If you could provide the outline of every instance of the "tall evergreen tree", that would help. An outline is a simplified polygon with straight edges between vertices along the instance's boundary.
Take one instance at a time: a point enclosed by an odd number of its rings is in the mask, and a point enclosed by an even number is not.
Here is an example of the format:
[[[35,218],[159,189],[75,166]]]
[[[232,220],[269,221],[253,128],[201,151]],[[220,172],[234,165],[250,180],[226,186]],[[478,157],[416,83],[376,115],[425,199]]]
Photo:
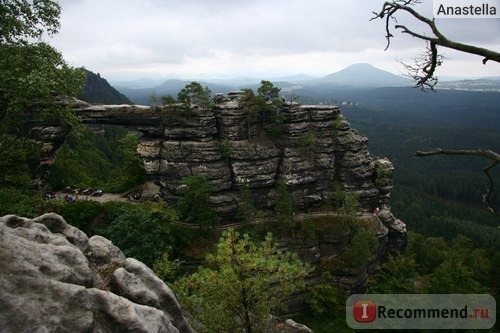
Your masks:
[[[198,224],[203,227],[207,227],[214,226],[218,221],[218,217],[214,211],[210,204],[210,195],[212,194],[213,190],[211,186],[206,179],[201,176],[193,175],[195,176],[184,177],[181,181],[182,186],[180,190],[181,196],[178,201],[178,208],[182,217],[186,222]]]

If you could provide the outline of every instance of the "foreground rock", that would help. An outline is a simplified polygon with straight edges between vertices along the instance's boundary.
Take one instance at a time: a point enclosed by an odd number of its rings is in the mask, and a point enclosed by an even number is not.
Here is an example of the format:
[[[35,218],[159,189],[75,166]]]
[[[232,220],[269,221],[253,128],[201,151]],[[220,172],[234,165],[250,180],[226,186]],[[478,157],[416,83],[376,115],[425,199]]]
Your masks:
[[[126,258],[121,251],[108,240],[99,236],[89,238],[80,230],[67,224],[60,215],[46,214],[32,220],[11,215],[0,218],[0,302],[0,326],[2,332],[165,332],[193,332],[183,315],[180,306],[171,290],[144,264],[134,259]]]

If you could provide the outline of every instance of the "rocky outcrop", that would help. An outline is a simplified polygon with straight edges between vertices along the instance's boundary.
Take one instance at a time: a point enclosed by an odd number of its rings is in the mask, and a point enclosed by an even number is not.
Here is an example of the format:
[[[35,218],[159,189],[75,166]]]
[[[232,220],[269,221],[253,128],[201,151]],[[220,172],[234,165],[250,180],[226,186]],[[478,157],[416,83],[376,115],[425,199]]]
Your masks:
[[[299,212],[329,202],[335,195],[335,188],[358,194],[364,215],[359,215],[373,232],[378,241],[372,257],[357,267],[343,267],[341,257],[352,249],[353,229],[335,229],[335,223],[328,223],[330,229],[313,229],[314,237],[307,239],[311,229],[296,237],[278,237],[281,248],[298,253],[302,259],[330,275],[334,284],[354,292],[363,292],[367,276],[388,249],[396,251],[405,247],[406,229],[404,223],[394,217],[387,205],[392,187],[393,166],[389,159],[371,156],[367,148],[367,139],[354,130],[342,116],[338,107],[321,105],[302,105],[295,103],[285,103],[280,111],[283,117],[282,137],[272,138],[260,125],[250,120],[246,111],[239,107],[240,92],[216,96],[214,110],[193,109],[186,113],[169,112],[160,108],[130,105],[91,105],[76,101],[73,108],[88,126],[98,126],[105,124],[121,125],[143,133],[138,149],[151,180],[157,185],[164,200],[174,206],[178,198],[181,178],[199,174],[207,179],[214,191],[210,200],[213,207],[223,218],[223,223],[231,223],[238,218],[243,199],[241,193],[242,187],[248,187],[253,195],[255,205],[261,209],[272,209],[276,204],[278,180],[283,180]],[[128,298],[139,304],[161,310],[171,299],[169,292],[151,279],[145,280],[137,276],[144,276],[140,264],[119,254],[106,254],[111,250],[101,238],[92,238],[92,263],[112,270],[113,274],[93,274],[91,286],[109,286],[111,292]],[[292,312],[302,310],[304,303],[300,297],[291,304]],[[308,284],[315,285],[322,279],[319,274],[309,279]],[[381,209],[376,218],[370,213],[376,206]],[[101,259],[111,256],[117,260]],[[149,293],[150,287],[158,292]],[[138,286],[131,291],[129,286]]]
[[[80,93],[79,99],[80,98],[90,103],[115,104],[133,104],[126,96],[122,94],[109,84],[105,79],[101,77],[99,73],[97,74],[87,70],[85,70],[86,77],[84,85]]]
[[[173,204],[177,199],[180,180],[185,176],[202,175],[209,181],[215,191],[212,200],[215,210],[227,218],[235,216],[241,203],[240,192],[241,187],[248,184],[253,192],[259,208],[272,208],[275,203],[274,195],[277,179],[283,179],[297,206],[303,209],[324,202],[331,194],[334,183],[340,184],[344,190],[357,193],[364,208],[368,210],[387,203],[392,185],[392,166],[388,160],[371,156],[367,149],[367,139],[351,128],[336,106],[285,104],[281,111],[284,119],[282,137],[275,140],[264,134],[239,106],[240,93],[232,93],[226,96],[220,94],[215,97],[216,104],[213,110],[194,109],[189,115],[182,115],[134,106],[96,106],[80,107],[76,109],[88,124],[105,123],[120,124],[144,133],[138,149],[144,160],[145,169],[160,187],[163,198]]]
[[[379,217],[372,214],[358,214],[354,223],[370,234],[374,239],[369,248],[369,255],[365,255],[361,260],[351,253],[359,253],[359,247],[367,246],[354,242],[354,236],[357,231],[342,217],[333,213],[329,215],[311,214],[304,214],[296,215],[296,223],[292,226],[293,232],[288,231],[280,232],[278,228],[271,229],[281,251],[289,251],[297,254],[303,261],[309,263],[313,269],[306,278],[306,284],[310,289],[319,284],[330,284],[345,291],[349,294],[365,293],[368,277],[387,254],[387,249],[391,248],[389,236],[390,232]],[[298,293],[287,302],[287,311],[286,315],[291,316],[302,313],[308,309],[305,302],[307,293]]]
[[[313,331],[305,325],[298,323],[291,319],[287,319],[284,324],[284,331],[288,333],[313,333]]]
[[[272,208],[275,203],[274,195],[277,179],[284,180],[296,206],[303,209],[322,202],[330,195],[335,181],[348,191],[357,193],[365,209],[372,209],[387,202],[392,184],[392,177],[385,177],[383,181],[378,181],[380,170],[392,168],[391,162],[370,156],[367,149],[367,139],[351,128],[341,115],[338,107],[316,105],[310,106],[288,103],[281,109],[284,120],[282,137],[274,140],[259,132],[255,125],[247,120],[246,113],[238,106],[239,93],[232,93],[228,97],[219,95],[213,111],[194,112],[189,116],[165,115],[159,121],[163,134],[157,135],[159,131],[150,131],[142,138],[138,151],[143,156],[146,170],[161,187],[163,197],[173,204],[178,196],[179,181],[185,176],[202,175],[210,182],[215,192],[212,199],[215,209],[221,214],[230,217],[235,215],[241,202],[240,191],[241,187],[248,184],[254,193],[259,209]]]
[[[295,103],[285,103],[280,111],[283,117],[282,137],[275,139],[264,133],[263,128],[249,119],[247,112],[239,106],[240,91],[226,95],[216,94],[214,110],[192,109],[189,113],[168,112],[162,108],[131,105],[90,105],[77,100],[72,102],[75,111],[87,125],[96,127],[105,124],[121,125],[143,133],[138,149],[151,180],[160,187],[160,193],[167,202],[174,205],[178,198],[181,178],[192,175],[200,175],[206,178],[214,190],[211,202],[216,211],[228,222],[237,217],[242,201],[240,190],[243,186],[250,186],[258,209],[272,209],[276,202],[276,186],[279,178],[285,182],[296,206],[301,210],[323,203],[333,196],[335,186],[357,194],[364,210],[368,211],[387,205],[392,187],[393,166],[389,160],[370,155],[367,148],[367,139],[351,128],[336,106],[314,105],[302,105]],[[389,222],[388,228],[400,234],[404,229]],[[49,128],[42,128],[32,133],[57,133]]]
[[[46,214],[32,220],[11,215],[0,218],[0,301],[2,305],[0,309],[0,326],[3,332],[176,332],[193,332],[183,315],[180,307],[171,290],[144,264],[134,259],[126,258],[121,251],[108,240],[99,236],[94,236],[90,239],[80,230],[67,224],[58,214]]]
[[[53,124],[54,125],[41,123],[31,128],[28,134],[30,138],[38,144],[40,148],[40,153],[38,166],[34,169],[34,177],[41,186],[48,175],[51,165],[53,164],[55,157],[55,153],[57,150],[64,142],[66,136],[69,132],[69,128]]]

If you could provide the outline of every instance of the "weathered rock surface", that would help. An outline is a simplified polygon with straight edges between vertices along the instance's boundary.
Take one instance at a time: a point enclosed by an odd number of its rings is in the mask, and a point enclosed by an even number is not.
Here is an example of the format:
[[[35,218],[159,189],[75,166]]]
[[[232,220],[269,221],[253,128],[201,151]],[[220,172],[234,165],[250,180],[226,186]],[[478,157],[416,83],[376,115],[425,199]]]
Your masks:
[[[161,137],[144,136],[138,149],[144,159],[146,170],[161,186],[163,198],[175,203],[179,181],[184,177],[195,174],[204,176],[211,184],[215,191],[214,197],[234,198],[231,200],[213,200],[215,209],[227,218],[236,215],[240,198],[239,188],[247,183],[254,192],[259,208],[272,208],[275,203],[273,193],[278,179],[283,179],[297,206],[302,209],[321,203],[330,193],[334,182],[340,183],[346,191],[357,192],[365,209],[372,209],[387,202],[392,184],[392,177],[386,177],[384,184],[376,181],[378,159],[369,155],[367,148],[367,139],[352,129],[340,114],[339,108],[330,106],[302,106],[295,103],[284,106],[282,112],[284,118],[283,137],[278,140],[272,140],[258,132],[246,119],[244,112],[238,108],[238,94],[234,93],[227,97],[220,96],[214,110],[193,118],[171,120],[168,116],[161,121],[165,133],[171,133],[182,128],[190,128],[177,135],[166,134]]]
[[[305,325],[298,323],[291,319],[287,319],[285,322],[285,332],[290,333],[313,333],[313,331]]]
[[[392,189],[392,164],[386,159],[380,159],[370,155],[367,149],[367,139],[354,130],[342,116],[338,107],[321,105],[302,105],[295,103],[285,104],[281,111],[284,118],[283,135],[279,140],[272,140],[247,119],[246,113],[239,106],[240,93],[236,92],[225,96],[219,93],[215,99],[215,107],[211,111],[194,109],[189,116],[167,113],[161,110],[136,106],[77,106],[76,110],[88,124],[119,124],[144,133],[138,149],[144,161],[145,168],[155,182],[160,186],[162,197],[173,204],[178,196],[179,182],[183,177],[191,175],[202,175],[210,182],[215,191],[212,202],[216,210],[227,219],[237,215],[241,185],[248,184],[255,195],[259,208],[272,208],[276,202],[273,193],[278,179],[283,179],[297,206],[302,209],[321,203],[331,194],[334,181],[348,191],[357,193],[364,208],[370,210],[387,203]]]
[[[215,191],[211,201],[216,211],[228,221],[237,216],[241,201],[240,190],[242,186],[248,184],[253,192],[257,206],[262,209],[274,208],[275,202],[274,190],[278,179],[284,180],[296,206],[302,210],[323,202],[332,195],[333,183],[339,184],[344,190],[358,194],[363,208],[368,211],[388,204],[392,187],[392,176],[393,166],[389,160],[369,155],[367,147],[367,139],[354,130],[342,116],[338,107],[321,105],[301,105],[297,103],[285,103],[281,111],[284,119],[282,137],[278,140],[272,140],[260,130],[256,124],[249,121],[245,111],[239,107],[240,91],[226,95],[218,94],[214,97],[215,105],[213,111],[194,109],[188,117],[166,112],[160,108],[132,105],[93,105],[77,100],[69,102],[87,125],[97,127],[106,124],[120,125],[143,133],[138,149],[151,180],[160,187],[160,193],[167,202],[174,204],[178,197],[179,181],[185,176],[202,175],[209,181]],[[53,126],[44,127],[38,124],[31,129],[32,136],[43,144],[46,150],[41,170],[47,170],[54,153],[65,134],[61,129]],[[396,232],[405,232],[403,227],[390,228]]]
[[[396,250],[396,245],[391,249],[389,236],[390,232],[379,217],[371,214],[358,215],[358,222],[375,237],[377,241],[373,243],[370,256],[366,260],[355,265],[349,264],[353,258],[349,255],[351,251],[355,252],[357,244],[351,241],[355,232],[353,228],[336,219],[333,214],[326,222],[316,222],[312,219],[307,222],[301,222],[300,227],[295,229],[295,234],[291,235],[284,233],[275,233],[274,236],[281,250],[294,252],[304,261],[310,264],[314,269],[306,279],[306,285],[312,287],[320,283],[327,283],[346,291],[350,294],[366,292],[366,284],[368,277],[386,255],[388,250]],[[287,315],[294,315],[307,310],[304,300],[305,294],[295,294],[287,303]]]
[[[146,266],[137,260],[126,258],[121,251],[108,240],[99,236],[89,238],[80,230],[67,224],[58,214],[46,214],[32,220],[11,215],[0,218],[0,302],[0,326],[2,332],[185,332],[193,332],[183,315],[180,307],[171,290]]]
[[[29,131],[28,136],[40,145],[40,149],[39,163],[35,171],[35,179],[40,183],[42,183],[48,174],[51,166],[55,158],[55,153],[64,142],[66,136],[69,132],[69,129],[55,124],[46,124],[40,123],[30,128]]]

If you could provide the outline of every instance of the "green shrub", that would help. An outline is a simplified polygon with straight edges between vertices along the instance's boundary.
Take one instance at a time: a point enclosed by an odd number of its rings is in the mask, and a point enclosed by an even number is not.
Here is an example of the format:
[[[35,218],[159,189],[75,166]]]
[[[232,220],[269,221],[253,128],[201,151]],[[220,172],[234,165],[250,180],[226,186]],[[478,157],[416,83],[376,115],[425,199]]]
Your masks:
[[[170,230],[170,222],[174,214],[164,214],[159,212],[155,213],[150,211],[147,206],[116,202],[104,204],[109,225],[96,230],[96,232],[109,239],[117,246],[121,249],[126,256],[135,258],[143,262],[150,267],[152,267],[155,259],[161,256],[165,251],[170,250],[174,242]]]
[[[65,218],[66,222],[82,230],[87,231],[94,218],[101,212],[103,208],[101,204],[96,201],[88,200],[90,201],[77,201],[64,205],[62,209],[60,214]]]
[[[328,316],[331,317],[341,317],[345,309],[345,304],[347,296],[347,291],[338,287],[333,280],[329,273],[324,273],[321,278],[322,282],[312,287],[307,295],[305,299],[312,313],[316,317]]]
[[[306,133],[301,133],[299,136],[299,149],[302,155],[306,157],[306,159],[312,162],[314,162],[315,158],[315,150],[316,142],[317,140],[315,131],[313,129],[309,129]]]
[[[163,281],[172,283],[176,281],[180,277],[181,267],[182,262],[178,259],[173,259],[175,260],[170,259],[170,255],[168,251],[166,251],[159,257],[155,260],[153,266],[153,270],[157,276],[161,278]]]
[[[179,198],[177,206],[182,218],[187,222],[197,224],[203,227],[210,227],[216,225],[218,222],[218,217],[211,206],[209,200],[213,190],[211,186],[205,178],[201,176],[196,175],[185,177],[181,180],[182,187],[180,191],[181,197]]]

